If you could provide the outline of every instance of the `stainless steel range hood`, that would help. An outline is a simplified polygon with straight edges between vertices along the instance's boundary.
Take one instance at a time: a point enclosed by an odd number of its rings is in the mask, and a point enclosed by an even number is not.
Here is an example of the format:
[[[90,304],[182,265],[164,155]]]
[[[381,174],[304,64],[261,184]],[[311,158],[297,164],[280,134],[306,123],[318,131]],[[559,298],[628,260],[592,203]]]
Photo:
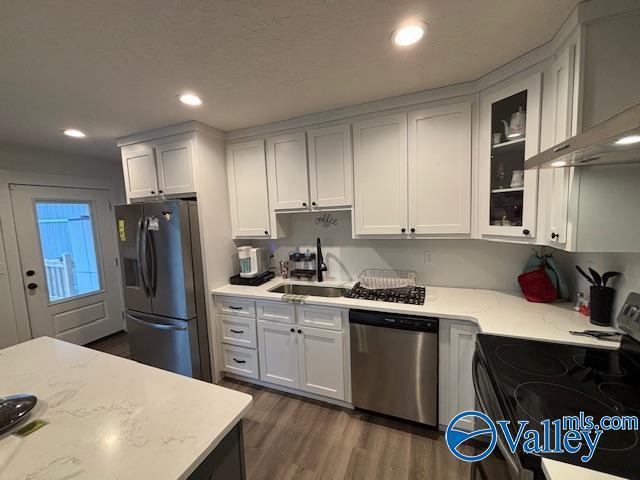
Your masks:
[[[640,163],[640,103],[593,127],[592,128],[530,158],[526,161],[525,169],[559,167],[574,167],[630,163]]]

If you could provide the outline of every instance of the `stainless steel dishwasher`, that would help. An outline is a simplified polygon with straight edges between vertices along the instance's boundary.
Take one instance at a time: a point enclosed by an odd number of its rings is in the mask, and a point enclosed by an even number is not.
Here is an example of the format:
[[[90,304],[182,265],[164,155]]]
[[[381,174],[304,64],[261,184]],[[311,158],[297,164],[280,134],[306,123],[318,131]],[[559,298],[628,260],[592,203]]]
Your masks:
[[[349,314],[350,328],[352,403],[356,408],[400,418],[436,427],[438,423],[438,318],[390,314],[352,309]]]

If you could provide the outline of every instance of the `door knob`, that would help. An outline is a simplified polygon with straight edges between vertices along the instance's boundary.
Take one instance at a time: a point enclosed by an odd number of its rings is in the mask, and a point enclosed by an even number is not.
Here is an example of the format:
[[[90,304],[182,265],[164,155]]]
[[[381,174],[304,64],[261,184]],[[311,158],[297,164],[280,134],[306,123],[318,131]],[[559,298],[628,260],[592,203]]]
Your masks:
[[[35,271],[33,270],[28,270],[24,273],[26,273],[26,276],[30,277],[35,275]]]
[[[29,290],[33,290],[37,288],[39,286],[35,283],[29,283],[27,286],[27,287]]]

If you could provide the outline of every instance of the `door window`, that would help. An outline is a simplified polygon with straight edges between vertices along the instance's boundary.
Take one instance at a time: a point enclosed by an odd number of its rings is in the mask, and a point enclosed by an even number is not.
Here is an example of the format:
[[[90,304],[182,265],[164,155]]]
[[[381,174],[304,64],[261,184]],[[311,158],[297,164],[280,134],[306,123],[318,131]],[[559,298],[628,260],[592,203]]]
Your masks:
[[[49,301],[55,302],[101,290],[101,285],[96,248],[92,207],[90,203],[76,202],[65,203],[44,201],[36,201],[36,213],[43,261],[45,270]]]

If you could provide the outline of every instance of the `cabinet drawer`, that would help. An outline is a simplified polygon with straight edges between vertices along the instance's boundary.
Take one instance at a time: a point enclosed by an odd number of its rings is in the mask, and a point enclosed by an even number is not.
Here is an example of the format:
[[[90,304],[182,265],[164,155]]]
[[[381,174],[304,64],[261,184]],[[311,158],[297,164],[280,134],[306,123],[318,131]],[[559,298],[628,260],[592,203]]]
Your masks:
[[[234,317],[223,315],[219,315],[219,321],[221,332],[221,341],[228,344],[236,345],[251,348],[257,348],[256,333],[256,322],[254,318]]]
[[[294,305],[280,302],[256,302],[257,314],[257,318],[261,320],[284,323],[295,323],[295,310]]]
[[[223,370],[235,374],[258,379],[258,354],[257,350],[234,346],[222,345],[223,366]]]
[[[217,297],[215,302],[218,313],[227,315],[247,317],[255,318],[255,303],[251,300],[242,299],[230,297]]]
[[[343,324],[343,317],[344,311],[340,309],[320,307],[304,306],[296,306],[296,316],[298,324],[308,326],[332,330],[341,331]]]

